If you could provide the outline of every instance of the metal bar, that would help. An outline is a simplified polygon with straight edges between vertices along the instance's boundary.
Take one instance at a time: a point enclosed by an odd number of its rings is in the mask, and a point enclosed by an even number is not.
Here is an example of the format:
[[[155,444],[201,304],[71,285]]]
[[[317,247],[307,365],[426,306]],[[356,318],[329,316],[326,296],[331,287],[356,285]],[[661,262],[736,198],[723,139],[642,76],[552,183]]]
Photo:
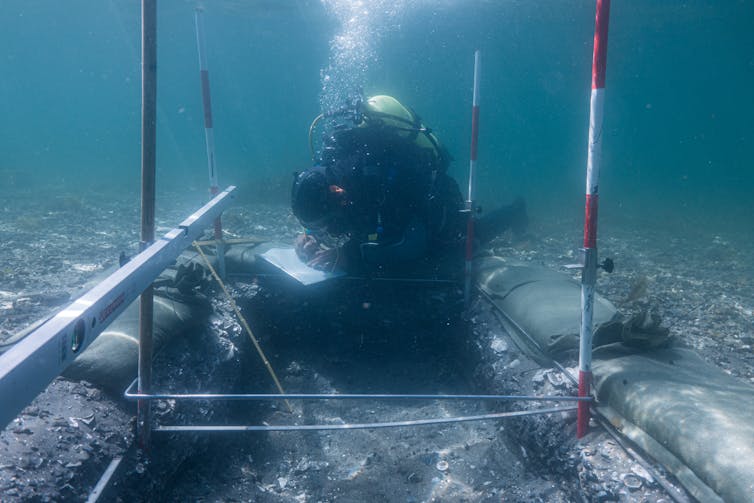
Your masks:
[[[467,218],[466,246],[465,257],[464,305],[468,308],[470,298],[472,275],[473,244],[474,236],[474,213],[473,206],[475,182],[475,176],[477,157],[479,110],[479,89],[480,67],[480,51],[476,50],[474,56],[474,74],[473,87],[472,120],[469,174],[468,187],[468,197],[466,202]]]
[[[141,10],[142,18],[142,148],[141,163],[142,184],[141,193],[141,251],[153,242],[155,237],[155,198],[156,129],[157,69],[157,53],[156,0],[142,0]],[[151,388],[151,376],[153,353],[153,291],[150,285],[141,293],[139,316],[139,344],[138,373],[139,391],[148,393]],[[137,434],[139,447],[144,450],[148,447],[151,428],[151,401],[139,401],[137,408]]]
[[[216,165],[215,148],[209,75],[207,62],[206,45],[204,30],[203,7],[195,8],[195,26],[200,73],[200,79],[204,117],[205,140],[207,155],[210,190],[211,197],[218,193],[218,179]],[[214,238],[216,242],[216,251],[219,277],[225,279],[225,244],[222,239],[222,222],[219,216],[214,223]]]
[[[523,401],[591,401],[592,397],[558,396],[547,395],[543,396],[517,395],[472,395],[420,394],[304,394],[300,393],[286,394],[216,394],[194,393],[183,394],[167,393],[144,394],[131,392],[134,386],[133,382],[123,395],[128,400],[146,399],[150,400],[165,399],[178,400],[182,399],[203,400],[360,400],[364,399],[371,400],[482,400],[500,401],[504,400]]]
[[[89,495],[86,503],[97,503],[107,488],[113,476],[123,460],[123,456],[118,456],[112,460],[105,471],[100,478],[98,482]]]
[[[153,339],[154,307],[154,292],[151,284],[141,293],[139,301],[139,321],[138,382],[139,393],[149,393],[151,389],[153,354],[154,350]],[[137,444],[142,451],[149,451],[151,426],[151,401],[140,399],[137,403]]]
[[[201,432],[205,433],[216,432],[257,432],[280,431],[323,431],[369,429],[376,429],[433,425],[489,420],[493,420],[534,415],[549,414],[576,411],[577,407],[560,407],[556,408],[539,409],[523,411],[517,411],[469,416],[386,422],[341,424],[311,425],[237,425],[187,426],[169,425],[156,427],[154,431],[159,432]]]
[[[424,400],[487,401],[554,401],[558,402],[579,401],[591,402],[593,397],[563,396],[528,396],[524,395],[516,396],[490,395],[391,395],[371,394],[367,395],[353,394],[225,394],[150,394],[128,393],[124,395],[126,399],[133,400],[141,399],[150,400],[166,399],[175,400],[185,399],[210,401],[215,400],[394,400]]]
[[[113,273],[107,278],[50,319],[0,356],[0,428],[4,427],[82,352],[140,293],[196,239],[231,202],[235,187],[229,187],[167,234]]]
[[[582,312],[580,332],[579,361],[579,396],[589,396],[592,377],[591,371],[593,328],[593,309],[597,268],[597,248],[596,244],[597,232],[598,196],[599,173],[601,165],[601,156],[604,94],[607,54],[608,31],[610,0],[596,0],[596,7],[593,57],[588,153],[586,181],[586,194],[584,236],[584,266],[582,271],[581,292],[581,308]],[[583,402],[579,404],[577,423],[577,437],[580,438],[587,434],[590,414],[589,403]]]
[[[418,283],[425,284],[455,286],[460,284],[455,280],[435,279],[413,278],[376,277],[340,276],[327,280],[330,281],[343,281],[384,282],[407,283]],[[287,280],[291,277],[283,273],[248,273],[232,272],[227,275],[232,278],[240,279],[267,278],[278,278],[282,280]]]
[[[344,276],[331,279],[335,281],[342,280],[372,282],[383,282],[406,283],[415,283],[441,285],[457,285],[460,283],[456,280],[444,279],[408,278],[388,277],[370,277],[348,276]]]

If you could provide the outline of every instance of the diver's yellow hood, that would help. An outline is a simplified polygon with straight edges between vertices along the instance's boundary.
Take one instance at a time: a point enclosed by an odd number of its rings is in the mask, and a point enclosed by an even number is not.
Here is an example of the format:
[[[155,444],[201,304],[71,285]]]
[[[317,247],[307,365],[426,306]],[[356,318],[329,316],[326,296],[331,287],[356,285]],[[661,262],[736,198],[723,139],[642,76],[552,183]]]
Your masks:
[[[420,121],[418,117],[395,98],[388,95],[376,95],[367,99],[364,105],[364,111],[370,122],[376,121],[385,126],[405,131],[399,134],[405,137],[413,136],[415,142],[419,147],[434,150],[439,157],[439,141]],[[360,126],[367,126],[366,121]]]
[[[382,117],[382,119],[387,125],[392,125],[404,127],[415,122],[417,118],[394,97],[386,95],[377,95],[367,99],[364,105],[365,109],[369,112],[377,112],[386,116],[393,116],[399,119],[391,121],[390,117]],[[390,124],[391,122],[395,124]]]

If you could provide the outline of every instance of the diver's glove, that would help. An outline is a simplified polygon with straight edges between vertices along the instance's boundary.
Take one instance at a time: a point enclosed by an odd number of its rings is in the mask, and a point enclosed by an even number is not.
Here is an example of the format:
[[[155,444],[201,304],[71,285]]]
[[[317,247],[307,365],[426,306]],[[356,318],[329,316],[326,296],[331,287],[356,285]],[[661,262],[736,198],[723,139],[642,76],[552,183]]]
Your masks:
[[[321,248],[319,241],[311,234],[301,234],[296,238],[294,246],[296,253],[300,260],[306,263],[310,262]]]
[[[162,272],[158,278],[153,283],[154,288],[170,289],[177,290],[180,294],[187,295],[193,294],[196,290],[200,290],[207,286],[208,278],[208,271],[200,264],[194,261],[188,261],[175,267],[169,268]]]
[[[192,261],[188,261],[173,268],[169,268],[162,273],[154,283],[155,288],[163,287],[169,289],[177,290],[181,295],[190,295],[206,286],[208,277],[208,272],[203,266],[196,262]]]

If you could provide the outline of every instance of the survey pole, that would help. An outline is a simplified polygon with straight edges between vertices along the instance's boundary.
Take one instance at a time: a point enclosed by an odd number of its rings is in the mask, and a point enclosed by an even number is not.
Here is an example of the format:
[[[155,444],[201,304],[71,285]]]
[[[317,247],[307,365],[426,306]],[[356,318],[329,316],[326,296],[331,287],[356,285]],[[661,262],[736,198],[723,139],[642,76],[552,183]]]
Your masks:
[[[467,219],[467,225],[465,259],[465,268],[464,301],[466,307],[469,307],[472,275],[473,242],[474,238],[474,200],[475,176],[477,157],[478,134],[479,118],[479,88],[480,66],[480,51],[476,50],[474,54],[474,67],[471,134],[470,161],[468,183],[468,195],[466,203]]]
[[[214,139],[209,76],[207,60],[203,12],[203,7],[195,8],[195,26],[199,63],[204,122],[205,138],[209,176],[210,194],[213,198],[218,192],[218,181],[215,156],[215,144]],[[222,240],[222,226],[220,216],[214,223],[214,237],[218,262],[218,273],[221,278],[225,278],[224,244]]]
[[[591,91],[586,186],[583,261],[581,288],[581,306],[582,312],[580,332],[578,397],[587,397],[591,394],[592,368],[593,312],[598,262],[597,257],[598,187],[602,155],[603,111],[604,100],[610,0],[597,0],[596,8]],[[587,433],[590,413],[588,401],[579,402],[577,416],[577,437],[581,438]]]
[[[156,0],[142,0],[141,6],[142,22],[142,103],[141,208],[141,251],[145,250],[155,239],[155,183],[156,149],[156,109],[157,87],[156,77],[157,63],[156,38]],[[151,284],[142,293],[140,298],[139,347],[138,372],[138,389],[148,394],[151,389],[153,346],[153,290]],[[138,447],[144,451],[148,451],[151,429],[151,401],[140,400],[137,404],[137,427]]]

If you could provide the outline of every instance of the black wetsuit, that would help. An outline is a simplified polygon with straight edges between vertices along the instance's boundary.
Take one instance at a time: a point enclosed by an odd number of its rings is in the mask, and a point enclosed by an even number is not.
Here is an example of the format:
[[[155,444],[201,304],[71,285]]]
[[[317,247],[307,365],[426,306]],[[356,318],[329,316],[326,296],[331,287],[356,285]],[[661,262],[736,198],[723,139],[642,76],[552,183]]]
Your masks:
[[[425,133],[377,126],[351,128],[336,131],[326,143],[320,164],[325,167],[329,183],[343,187],[348,201],[339,220],[327,228],[330,234],[350,237],[343,250],[347,255],[349,269],[356,270],[360,267],[370,269],[402,266],[437,253],[457,248],[463,237],[463,198],[455,181],[446,174],[448,160],[441,148],[422,148],[415,141],[415,135]]]

